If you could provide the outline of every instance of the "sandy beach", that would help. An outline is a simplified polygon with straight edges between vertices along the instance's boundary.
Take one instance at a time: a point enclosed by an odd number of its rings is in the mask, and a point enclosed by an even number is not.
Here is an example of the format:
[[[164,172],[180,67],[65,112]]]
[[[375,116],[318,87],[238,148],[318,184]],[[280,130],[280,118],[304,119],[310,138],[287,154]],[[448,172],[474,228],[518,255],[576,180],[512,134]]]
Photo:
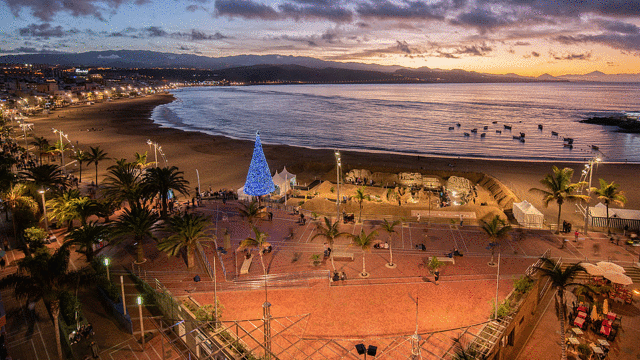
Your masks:
[[[153,152],[146,143],[148,138],[162,146],[169,165],[173,165],[182,170],[194,189],[197,185],[196,168],[199,172],[202,189],[237,189],[244,184],[253,149],[253,141],[236,140],[224,137],[160,127],[150,120],[150,114],[156,106],[173,101],[173,95],[155,95],[147,97],[100,103],[90,106],[70,107],[54,111],[48,115],[31,118],[35,135],[47,137],[52,144],[56,139],[50,128],[59,129],[68,135],[70,141],[86,151],[91,146],[101,146],[112,159],[126,158],[131,160],[136,152],[149,154],[148,161],[153,161]],[[555,222],[558,207],[554,204],[545,209],[540,196],[529,192],[529,188],[539,186],[539,180],[551,171],[551,166],[570,167],[576,170],[573,181],[579,181],[579,173],[584,165],[579,163],[539,162],[447,158],[348,151],[342,151],[343,170],[366,168],[372,171],[398,172],[403,171],[414,171],[442,176],[455,175],[462,176],[470,172],[484,173],[495,177],[505,184],[521,199],[526,199],[543,212],[548,222]],[[299,184],[309,183],[315,179],[335,180],[335,161],[332,149],[320,150],[278,145],[262,145],[272,173],[286,166],[289,171],[297,175]],[[592,186],[597,186],[599,178],[618,183],[628,199],[625,208],[640,209],[640,199],[637,178],[640,173],[640,164],[600,164],[594,174]],[[563,206],[563,218],[581,224],[580,218],[571,203]],[[95,167],[83,167],[83,181],[88,182],[95,177]],[[98,170],[100,179],[113,160],[109,160],[99,164]],[[73,172],[77,172],[77,163],[68,166]]]

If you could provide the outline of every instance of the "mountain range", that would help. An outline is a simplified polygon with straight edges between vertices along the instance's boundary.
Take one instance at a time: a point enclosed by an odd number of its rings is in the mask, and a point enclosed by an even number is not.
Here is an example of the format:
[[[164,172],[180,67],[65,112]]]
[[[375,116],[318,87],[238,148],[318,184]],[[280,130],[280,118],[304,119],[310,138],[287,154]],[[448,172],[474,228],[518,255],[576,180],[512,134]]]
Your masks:
[[[22,64],[26,63],[52,65],[88,67],[106,67],[122,69],[173,69],[177,68],[215,71],[217,76],[224,76],[228,79],[245,81],[249,77],[266,81],[335,81],[340,78],[355,81],[399,81],[436,82],[515,82],[560,81],[633,82],[640,82],[640,74],[619,74],[611,75],[596,71],[585,75],[571,75],[553,76],[546,74],[536,77],[530,77],[513,74],[496,75],[455,69],[451,70],[433,69],[425,67],[415,69],[398,66],[389,66],[363,63],[326,61],[310,57],[273,55],[241,55],[215,58],[190,54],[180,54],[138,50],[110,50],[79,53],[26,54],[0,56],[0,63],[11,64]]]

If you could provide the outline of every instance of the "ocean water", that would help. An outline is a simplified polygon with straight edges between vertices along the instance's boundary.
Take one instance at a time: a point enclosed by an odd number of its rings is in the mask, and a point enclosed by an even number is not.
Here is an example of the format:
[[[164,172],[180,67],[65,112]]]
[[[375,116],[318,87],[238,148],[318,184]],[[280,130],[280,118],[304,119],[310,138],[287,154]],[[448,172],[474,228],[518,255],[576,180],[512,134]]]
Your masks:
[[[254,139],[258,130],[264,144],[284,144],[314,148],[346,149],[382,152],[496,159],[583,161],[600,155],[605,162],[627,162],[640,163],[640,134],[617,133],[614,128],[577,122],[590,116],[640,111],[640,84],[535,83],[531,84],[382,84],[326,85],[292,85],[184,88],[173,91],[176,101],[159,106],[153,111],[152,120],[163,126],[241,139]],[[574,138],[574,147],[570,149],[563,146],[563,137]],[[525,143],[512,139],[521,132],[525,133]],[[593,151],[592,145],[599,147],[599,151]],[[503,125],[510,125],[512,130],[505,129]],[[552,131],[558,132],[559,136],[552,136]]]

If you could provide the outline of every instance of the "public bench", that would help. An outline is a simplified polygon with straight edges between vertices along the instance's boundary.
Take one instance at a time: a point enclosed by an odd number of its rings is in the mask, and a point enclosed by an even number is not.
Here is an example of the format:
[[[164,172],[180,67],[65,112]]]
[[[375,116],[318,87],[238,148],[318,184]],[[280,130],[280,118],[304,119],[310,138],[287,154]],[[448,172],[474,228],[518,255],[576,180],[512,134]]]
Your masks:
[[[354,259],[354,255],[353,253],[343,252],[333,252],[333,258],[334,260],[343,259],[347,259],[351,261],[355,260]]]
[[[245,258],[242,265],[240,270],[240,274],[248,274],[250,267],[252,263],[253,255],[252,255],[248,258],[245,257]]]
[[[436,257],[438,261],[443,262],[450,262],[455,265],[455,257]]]

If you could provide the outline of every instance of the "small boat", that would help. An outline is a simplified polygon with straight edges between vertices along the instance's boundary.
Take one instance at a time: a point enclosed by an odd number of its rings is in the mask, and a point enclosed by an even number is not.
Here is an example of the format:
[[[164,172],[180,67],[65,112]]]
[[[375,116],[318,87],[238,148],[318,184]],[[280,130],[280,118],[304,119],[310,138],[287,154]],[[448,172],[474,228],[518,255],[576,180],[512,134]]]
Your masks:
[[[552,131],[551,134],[553,136],[558,136],[558,132]]]
[[[500,130],[496,130],[497,135],[498,134],[501,134],[503,132]]]
[[[520,137],[523,138],[525,137],[525,133],[521,132],[520,133]]]
[[[539,130],[543,130],[543,125],[542,124],[538,124],[538,128]]]
[[[473,133],[477,133],[477,128],[475,128],[470,131]]]
[[[599,146],[593,145],[591,145],[592,150],[598,151],[599,150]]]
[[[484,138],[486,135],[486,133],[481,133],[480,137],[481,135],[481,138]]]
[[[565,142],[569,144],[573,144],[574,140],[573,138],[564,137],[563,139],[564,141]]]
[[[506,129],[511,130],[512,128],[512,126],[510,125],[504,125],[504,129]]]
[[[452,126],[448,128],[450,129],[448,130],[454,130],[454,127]]]
[[[519,140],[522,138],[519,136],[515,136],[514,134],[513,139]]]
[[[521,137],[520,140],[521,143],[525,143],[525,138],[523,137]]]
[[[493,121],[492,124],[497,124],[497,121]]]
[[[459,127],[462,125],[460,123],[456,123],[456,126]]]
[[[574,146],[570,143],[565,143],[562,145],[566,148],[572,149],[573,147]]]
[[[488,130],[488,126],[484,126],[483,128],[484,130]]]
[[[469,133],[465,132],[464,131],[464,136],[467,137],[471,136],[470,135]]]

